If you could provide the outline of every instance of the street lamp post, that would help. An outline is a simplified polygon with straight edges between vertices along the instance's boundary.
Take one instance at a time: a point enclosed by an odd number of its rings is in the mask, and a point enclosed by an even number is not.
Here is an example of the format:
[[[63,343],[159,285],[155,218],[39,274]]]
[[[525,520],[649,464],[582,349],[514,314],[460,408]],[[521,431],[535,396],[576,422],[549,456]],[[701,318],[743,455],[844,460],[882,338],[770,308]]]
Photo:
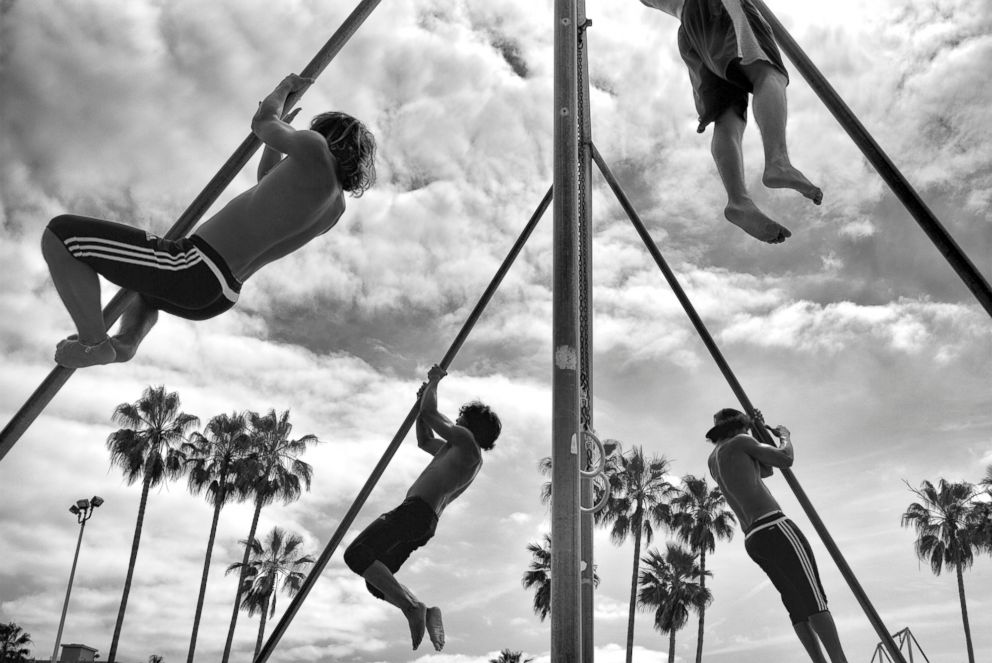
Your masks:
[[[51,663],[58,663],[58,652],[75,572],[82,539],[86,521],[91,518],[95,509],[103,504],[104,500],[98,496],[94,496],[90,499],[81,499],[69,508],[70,512],[77,517],[77,521],[80,525],[79,533],[71,570],[66,594],[52,656]]]

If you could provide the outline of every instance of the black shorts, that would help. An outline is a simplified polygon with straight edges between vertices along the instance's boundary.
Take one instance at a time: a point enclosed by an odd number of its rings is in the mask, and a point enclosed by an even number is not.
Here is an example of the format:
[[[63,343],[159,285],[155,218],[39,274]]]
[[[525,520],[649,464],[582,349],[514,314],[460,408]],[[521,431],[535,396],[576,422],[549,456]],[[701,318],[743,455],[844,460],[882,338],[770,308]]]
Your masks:
[[[828,610],[826,597],[819,576],[813,553],[806,539],[795,523],[777,511],[758,518],[745,533],[745,547],[750,557],[763,569],[779,592],[793,624],[808,621],[810,616]]]
[[[380,561],[393,573],[397,572],[413,551],[425,545],[434,535],[438,520],[437,516],[429,504],[417,497],[407,499],[399,506],[376,519],[354,540],[344,553],[344,559],[349,568],[357,574],[362,575],[374,561]],[[366,583],[369,592],[378,598],[384,598],[382,593],[370,584]]]
[[[686,0],[682,10],[681,25],[678,32],[679,51],[688,69],[699,120],[698,132],[702,133],[708,124],[714,121],[728,109],[732,110],[745,120],[749,93],[753,91],[753,87],[740,65],[764,60],[789,78],[770,27],[750,0]]]
[[[48,227],[63,243],[70,254],[116,285],[138,293],[149,306],[186,319],[201,320],[213,317],[231,308],[237,301],[241,287],[221,256],[199,236],[171,240],[159,237],[134,227],[108,221],[75,215],[62,215],[52,219]]]

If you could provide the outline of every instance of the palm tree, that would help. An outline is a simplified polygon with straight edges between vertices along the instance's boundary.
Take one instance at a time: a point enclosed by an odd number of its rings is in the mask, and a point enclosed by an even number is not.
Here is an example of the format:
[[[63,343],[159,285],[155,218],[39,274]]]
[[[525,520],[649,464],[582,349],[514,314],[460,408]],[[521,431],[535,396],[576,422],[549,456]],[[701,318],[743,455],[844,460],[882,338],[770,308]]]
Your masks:
[[[164,663],[164,656],[156,654],[153,654],[148,657],[148,663]]]
[[[124,474],[125,481],[130,485],[141,479],[142,489],[128,569],[108,659],[109,663],[115,661],[138,551],[149,490],[169,479],[178,478],[183,473],[184,456],[180,449],[190,429],[198,425],[198,418],[182,412],[179,395],[175,392],[166,392],[165,386],[149,387],[144,390],[140,399],[132,403],[122,403],[115,408],[111,421],[123,427],[110,434],[106,443],[111,455],[111,464],[119,466]]]
[[[675,633],[686,625],[690,610],[701,611],[711,600],[711,593],[699,581],[705,576],[692,553],[676,544],[669,543],[664,557],[655,550],[649,550],[643,561],[646,567],[639,576],[640,590],[638,597],[639,603],[643,606],[655,609],[653,626],[663,633],[669,633],[669,663],[673,663],[675,656]]]
[[[255,507],[247,541],[254,541],[261,508],[278,499],[287,504],[299,498],[304,488],[309,491],[312,477],[312,467],[298,458],[310,444],[320,443],[314,435],[306,435],[296,440],[289,439],[292,429],[288,410],[279,415],[271,409],[265,416],[252,412],[248,412],[251,448],[247,469],[249,476],[245,485],[246,495],[254,499]],[[248,566],[250,546],[246,546],[237,587],[233,612],[221,663],[228,663]]]
[[[630,452],[624,453],[619,442],[610,440],[603,443],[607,456],[605,472],[611,495],[604,509],[594,515],[596,523],[612,525],[610,535],[613,542],[619,546],[632,534],[634,542],[634,554],[627,634],[626,663],[632,663],[634,623],[642,536],[646,545],[652,541],[655,526],[667,524],[672,520],[669,501],[677,491],[665,477],[669,470],[669,461],[663,456],[645,457],[642,447],[633,447]]]
[[[551,604],[551,536],[545,533],[541,544],[535,543],[528,543],[527,550],[531,553],[532,558],[529,568],[522,577],[522,584],[525,589],[535,588],[535,594],[533,604],[533,609],[542,622],[550,614]],[[600,580],[594,564],[593,577],[594,586],[599,586]]]
[[[14,622],[10,622],[6,624],[0,624],[0,663],[27,663],[30,652],[28,645],[32,644],[30,635]]]
[[[505,648],[499,652],[499,657],[490,659],[488,663],[531,663],[535,658],[530,658],[522,659],[523,652],[519,651],[513,651],[508,648]]]
[[[543,534],[543,544],[533,543],[527,543],[527,550],[532,554],[532,560],[528,569],[523,575],[522,584],[525,589],[536,588],[533,603],[533,609],[543,622],[550,613],[551,589],[551,539],[549,534]]]
[[[298,592],[307,575],[299,570],[316,562],[310,555],[299,556],[297,549],[304,543],[302,537],[294,533],[287,537],[285,531],[275,526],[268,535],[264,546],[256,539],[252,539],[250,546],[244,541],[251,554],[246,567],[241,563],[234,563],[227,569],[227,573],[240,569],[245,570],[242,606],[252,617],[256,612],[260,612],[260,624],[253,659],[257,657],[262,646],[267,616],[274,616],[276,610],[277,586],[282,579],[282,589],[292,597]]]
[[[906,485],[921,500],[910,504],[900,521],[903,527],[914,527],[917,533],[915,549],[919,559],[928,561],[935,575],[940,575],[945,566],[953,566],[956,574],[969,663],[975,663],[963,579],[963,570],[973,563],[976,544],[967,527],[968,516],[972,509],[972,501],[976,494],[974,486],[968,482],[952,483],[940,478],[937,488],[925,479],[918,490]]]
[[[182,447],[187,457],[188,483],[190,491],[194,494],[205,492],[207,500],[213,507],[213,513],[192,630],[188,654],[188,663],[193,661],[199,625],[202,613],[210,565],[220,512],[223,506],[233,499],[243,497],[245,463],[250,441],[246,416],[241,413],[217,415],[210,420],[204,430],[204,434],[194,433],[191,440]]]
[[[706,554],[715,550],[716,541],[720,539],[731,540],[737,519],[727,507],[727,502],[718,486],[710,490],[705,478],[699,478],[688,474],[682,478],[682,483],[671,503],[673,511],[671,529],[682,542],[688,544],[691,551],[699,555],[700,584],[705,590],[706,564]],[[705,605],[699,609],[696,663],[701,663],[703,646],[705,613]]]

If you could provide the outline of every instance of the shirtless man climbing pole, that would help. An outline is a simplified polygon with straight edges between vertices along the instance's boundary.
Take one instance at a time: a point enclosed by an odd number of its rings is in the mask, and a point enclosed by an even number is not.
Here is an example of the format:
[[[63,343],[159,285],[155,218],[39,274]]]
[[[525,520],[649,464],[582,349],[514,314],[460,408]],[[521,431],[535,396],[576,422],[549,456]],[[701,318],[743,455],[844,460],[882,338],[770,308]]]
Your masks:
[[[440,513],[469,487],[482,467],[482,450],[491,450],[501,430],[500,419],[485,405],[476,401],[463,405],[456,420],[452,422],[437,410],[437,383],[446,373],[436,364],[429,371],[427,383],[421,388],[420,413],[416,424],[417,446],[434,457],[410,487],[402,504],[374,521],[353,541],[344,554],[344,560],[351,570],[364,578],[369,592],[400,609],[408,621],[413,649],[417,649],[426,631],[436,650],[440,651],[445,643],[441,612],[438,607],[428,607],[393,576],[413,551],[426,544],[434,535]]]
[[[678,34],[679,51],[688,69],[699,119],[698,133],[703,133],[708,123],[714,123],[711,152],[728,196],[724,217],[754,237],[768,243],[780,243],[792,235],[790,231],[764,214],[753,201],[747,189],[744,171],[742,143],[749,93],[754,97],[754,115],[761,133],[765,163],[762,181],[766,187],[794,189],[817,205],[822,202],[822,192],[791,164],[786,141],[788,75],[769,26],[750,0],[641,0],[642,4],[674,16],[682,22]]]
[[[730,408],[721,410],[714,415],[714,426],[705,435],[715,446],[708,460],[709,471],[721,489],[745,533],[745,548],[750,557],[763,569],[778,591],[791,619],[796,634],[814,663],[826,663],[819,643],[823,642],[832,663],[847,663],[818,573],[814,556],[807,540],[795,524],[783,514],[779,505],[763,482],[763,477],[771,476],[773,467],[786,468],[793,464],[794,454],[789,430],[783,426],[771,429],[782,442],[780,447],[766,446],[747,434],[752,423],[745,413]]]
[[[265,145],[256,185],[237,196],[216,214],[202,223],[190,237],[169,241],[128,225],[73,215],[62,215],[51,220],[42,237],[42,250],[58,292],[78,331],[57,345],[55,362],[71,368],[129,360],[156,320],[159,309],[193,321],[211,318],[229,309],[236,303],[243,282],[265,265],[286,256],[332,228],[345,210],[344,191],[358,197],[374,183],[374,138],[359,121],[343,113],[327,112],[314,117],[309,130],[296,130],[281,119],[288,94],[309,87],[313,80],[290,74],[261,103],[251,122],[252,130]],[[99,276],[140,295],[138,303],[126,309],[117,335],[109,337],[102,317]]]

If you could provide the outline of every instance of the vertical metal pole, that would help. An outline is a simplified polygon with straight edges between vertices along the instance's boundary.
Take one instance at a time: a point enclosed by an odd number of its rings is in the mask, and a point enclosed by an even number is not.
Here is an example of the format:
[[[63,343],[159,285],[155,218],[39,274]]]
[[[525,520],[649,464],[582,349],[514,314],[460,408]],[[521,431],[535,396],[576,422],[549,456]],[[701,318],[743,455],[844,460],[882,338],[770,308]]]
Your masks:
[[[777,42],[799,72],[908,211],[989,315],[992,315],[992,288],[984,276],[972,262],[883,150],[790,34],[762,0],[753,0],[756,6],[770,26]]]
[[[579,418],[580,404],[577,291],[578,287],[577,178],[578,156],[577,133],[577,49],[576,0],[555,0],[554,19],[554,122],[553,283],[552,524],[551,595],[551,660],[557,663],[579,663],[581,659],[579,495]]]
[[[51,659],[51,663],[58,663],[58,651],[60,644],[65,620],[76,568],[84,530],[87,519],[85,517],[81,520],[79,533],[68,584],[60,620]]]
[[[577,0],[577,54],[578,76],[577,80],[578,134],[578,245],[579,293],[580,425],[582,431],[595,432],[593,413],[593,373],[592,350],[593,345],[592,220],[592,160],[590,151],[591,127],[588,65],[589,61],[586,28],[592,23],[586,19],[586,0]],[[591,512],[582,512],[580,516],[581,584],[580,598],[581,614],[581,657],[583,663],[593,663],[595,655],[594,620],[594,546],[593,539],[594,519]],[[580,503],[585,509],[594,506],[593,478],[582,478],[580,489]],[[580,440],[580,464],[583,469],[590,469],[591,453]]]

